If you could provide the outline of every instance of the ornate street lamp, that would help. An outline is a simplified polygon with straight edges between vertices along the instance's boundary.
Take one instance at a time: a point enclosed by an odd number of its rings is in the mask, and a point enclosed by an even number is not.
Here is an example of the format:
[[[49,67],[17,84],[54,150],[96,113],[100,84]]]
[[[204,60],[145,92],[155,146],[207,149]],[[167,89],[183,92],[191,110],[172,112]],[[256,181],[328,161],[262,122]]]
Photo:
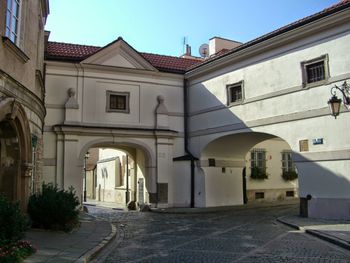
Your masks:
[[[87,172],[87,159],[89,158],[90,154],[91,153],[87,152],[84,157],[84,186],[83,197],[83,201],[86,202],[86,196],[87,198],[86,192],[87,194],[86,188],[87,182],[86,178]]]
[[[346,108],[349,107],[350,103],[350,87],[345,80],[344,83],[339,88],[336,84],[335,86],[331,88],[331,91],[332,97],[329,99],[328,104],[330,107],[332,117],[333,115],[335,118],[339,115],[340,111],[341,104],[343,101],[343,103]],[[343,100],[337,97],[336,94],[336,90],[338,90],[342,93],[343,99]]]

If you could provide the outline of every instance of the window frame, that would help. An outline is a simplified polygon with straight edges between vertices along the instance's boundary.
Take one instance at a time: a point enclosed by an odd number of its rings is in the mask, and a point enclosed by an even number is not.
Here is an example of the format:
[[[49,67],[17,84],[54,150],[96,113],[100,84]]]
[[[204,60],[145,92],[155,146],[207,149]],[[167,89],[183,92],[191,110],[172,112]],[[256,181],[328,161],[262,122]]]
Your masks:
[[[130,97],[130,92],[126,92],[110,91],[106,91],[106,112],[110,112],[125,113],[130,113],[130,101],[129,103]],[[125,97],[125,109],[115,109],[110,107],[110,102],[111,96],[121,96]]]
[[[302,84],[303,88],[307,88],[311,87],[318,86],[328,83],[328,79],[330,78],[329,69],[329,59],[328,54],[324,54],[324,55],[318,57],[310,60],[303,61],[301,62],[302,76]],[[324,79],[312,82],[309,82],[308,69],[311,65],[316,64],[321,62],[323,62],[324,68]]]
[[[19,46],[20,41],[21,25],[21,20],[22,4],[22,0],[7,0],[6,3],[5,25],[5,29],[4,36],[6,37],[13,43],[17,46]],[[16,17],[13,13],[13,7],[14,3],[17,7],[17,15]],[[16,31],[13,31],[13,24],[14,20],[16,23]],[[11,8],[9,7],[9,3],[11,4]]]
[[[267,154],[265,153],[267,153],[266,149],[257,148],[253,148],[250,152],[250,166],[251,172],[254,167],[258,167],[262,172],[266,173],[267,169],[267,157],[266,159]],[[261,159],[261,160],[258,158],[258,154],[261,153],[263,153],[264,158]],[[262,166],[259,166],[259,161],[262,161]]]
[[[281,160],[282,166],[281,164],[282,172],[282,173],[287,172],[291,172],[296,171],[296,167],[293,161],[292,156],[292,151],[291,151],[286,150],[281,152]],[[284,157],[286,156],[290,156],[290,158],[287,157],[287,159]]]
[[[245,98],[244,93],[244,82],[243,80],[238,82],[226,85],[226,94],[227,100],[226,104],[227,106],[231,106],[243,104]],[[231,89],[235,88],[239,87],[240,87],[241,91],[241,96],[240,100],[232,101],[232,94]]]

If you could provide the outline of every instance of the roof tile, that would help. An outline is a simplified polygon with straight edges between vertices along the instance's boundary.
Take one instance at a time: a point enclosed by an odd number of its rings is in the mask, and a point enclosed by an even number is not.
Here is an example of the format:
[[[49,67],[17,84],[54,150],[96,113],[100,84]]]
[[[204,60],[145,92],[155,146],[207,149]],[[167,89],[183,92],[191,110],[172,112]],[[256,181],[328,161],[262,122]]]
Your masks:
[[[102,48],[101,47],[82,45],[65,43],[53,42],[48,42],[46,53],[46,59],[53,60],[81,61],[95,53]],[[187,69],[200,62],[201,60],[196,58],[192,59],[169,56],[147,53],[139,53],[143,58],[147,60],[150,64],[156,68],[161,71],[177,73],[184,73]]]

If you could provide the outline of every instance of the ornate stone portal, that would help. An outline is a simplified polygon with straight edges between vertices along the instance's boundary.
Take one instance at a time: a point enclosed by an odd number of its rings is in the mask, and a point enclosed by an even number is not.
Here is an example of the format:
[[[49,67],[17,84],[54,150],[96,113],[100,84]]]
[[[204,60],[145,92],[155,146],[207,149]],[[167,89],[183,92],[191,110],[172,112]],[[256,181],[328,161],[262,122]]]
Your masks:
[[[27,118],[23,106],[14,98],[6,98],[2,97],[0,100],[0,179],[0,193],[4,194],[9,200],[21,200],[22,209],[25,210],[30,192],[30,186],[32,171],[32,158],[31,137],[28,119]]]

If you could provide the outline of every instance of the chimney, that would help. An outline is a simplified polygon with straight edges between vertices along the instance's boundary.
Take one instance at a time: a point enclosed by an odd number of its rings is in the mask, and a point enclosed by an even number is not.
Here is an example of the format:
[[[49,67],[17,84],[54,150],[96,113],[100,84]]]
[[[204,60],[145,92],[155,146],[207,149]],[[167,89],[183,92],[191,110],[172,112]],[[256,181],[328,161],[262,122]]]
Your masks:
[[[190,47],[187,43],[186,45],[186,51],[185,55],[187,56],[191,56],[191,45]]]
[[[243,43],[235,41],[218,37],[214,37],[209,40],[209,56],[211,56],[219,52],[220,51],[225,49],[228,50],[235,48],[241,45]]]
[[[192,56],[191,53],[191,46],[187,44],[186,43],[186,48],[185,53],[181,56],[179,57],[184,58],[197,59],[201,59],[200,58]]]

